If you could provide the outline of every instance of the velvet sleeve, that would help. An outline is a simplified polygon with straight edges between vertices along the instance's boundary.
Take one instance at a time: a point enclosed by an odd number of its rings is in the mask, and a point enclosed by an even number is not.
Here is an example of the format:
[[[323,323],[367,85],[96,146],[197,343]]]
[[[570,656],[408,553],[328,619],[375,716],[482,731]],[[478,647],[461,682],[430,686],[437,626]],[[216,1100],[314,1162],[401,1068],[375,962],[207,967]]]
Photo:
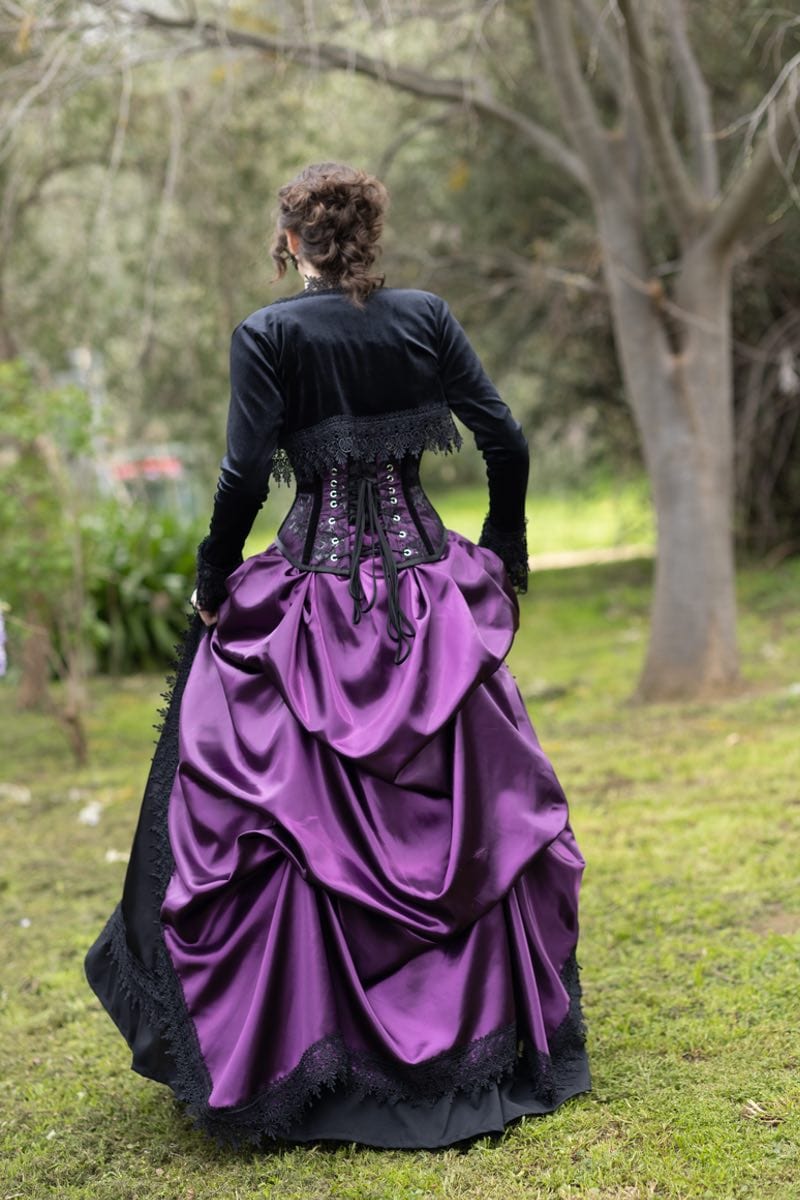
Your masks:
[[[486,373],[464,330],[452,314],[447,304],[442,300],[439,318],[439,364],[440,378],[448,404],[457,417],[472,431],[477,446],[485,461],[489,498],[488,509],[478,544],[493,550],[504,562],[514,587],[520,592],[527,592],[528,564],[525,506],[529,469],[529,450],[527,440],[520,425]]]
[[[278,372],[277,349],[267,335],[240,323],[232,333],[230,349],[230,397],[226,433],[226,451],[221,461],[209,531],[198,547],[197,564],[197,606],[214,613],[227,595],[225,579],[242,561],[243,548],[256,516],[268,495],[271,464],[283,424],[285,407]]]

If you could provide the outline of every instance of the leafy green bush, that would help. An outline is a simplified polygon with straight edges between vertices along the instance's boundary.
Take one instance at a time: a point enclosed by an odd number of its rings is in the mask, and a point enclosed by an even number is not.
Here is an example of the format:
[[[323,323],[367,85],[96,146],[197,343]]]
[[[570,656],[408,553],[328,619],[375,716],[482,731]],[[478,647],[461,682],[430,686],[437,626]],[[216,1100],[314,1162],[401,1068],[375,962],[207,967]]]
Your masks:
[[[93,614],[90,640],[94,650],[96,670],[116,674],[138,670],[164,667],[171,659],[178,636],[184,628],[189,596],[194,585],[196,546],[201,537],[193,525],[172,512],[132,507],[111,500],[102,502],[83,522],[92,544],[92,572],[87,585]]]
[[[21,360],[0,362],[0,526],[4,532],[0,544],[0,591],[15,613],[26,614],[34,601],[45,624],[55,623],[54,608],[63,608],[64,595],[73,589],[76,576],[81,574],[84,557],[76,526],[84,503],[80,466],[90,452],[91,412],[86,394],[75,386],[52,388],[41,386],[29,365]]]
[[[18,707],[50,712],[64,730],[77,761],[85,763],[88,752],[84,724],[88,605],[86,591],[87,561],[81,523],[90,501],[86,486],[92,449],[92,414],[88,396],[76,386],[53,387],[38,378],[30,364],[22,360],[0,361],[0,598],[9,611],[10,661],[19,663]],[[64,684],[57,698],[48,687],[54,675]]]

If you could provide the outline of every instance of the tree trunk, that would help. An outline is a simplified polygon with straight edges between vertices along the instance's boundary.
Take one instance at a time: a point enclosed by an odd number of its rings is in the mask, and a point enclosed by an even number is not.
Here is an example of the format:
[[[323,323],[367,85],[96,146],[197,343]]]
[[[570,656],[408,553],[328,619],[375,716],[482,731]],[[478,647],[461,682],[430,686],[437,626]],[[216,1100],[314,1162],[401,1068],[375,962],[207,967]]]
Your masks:
[[[41,598],[34,597],[30,607],[29,620],[26,624],[21,651],[21,670],[17,696],[17,707],[23,711],[47,711],[49,704],[49,684],[51,668],[51,641]]]
[[[617,196],[600,214],[605,270],[613,309],[615,333],[626,386],[640,430],[656,515],[657,545],[650,642],[636,696],[649,700],[704,696],[730,690],[739,679],[733,535],[733,439],[730,314],[730,262],[698,242],[686,250],[673,301],[666,301],[658,281],[650,285],[639,221]]]
[[[8,361],[17,355],[18,347],[8,321],[5,302],[4,288],[0,282],[0,361]]]
[[[66,735],[77,766],[85,766],[88,761],[88,743],[83,715],[86,707],[86,691],[83,671],[79,652],[77,656],[73,654],[67,665],[67,671],[64,683],[65,691],[64,701],[57,713]]]

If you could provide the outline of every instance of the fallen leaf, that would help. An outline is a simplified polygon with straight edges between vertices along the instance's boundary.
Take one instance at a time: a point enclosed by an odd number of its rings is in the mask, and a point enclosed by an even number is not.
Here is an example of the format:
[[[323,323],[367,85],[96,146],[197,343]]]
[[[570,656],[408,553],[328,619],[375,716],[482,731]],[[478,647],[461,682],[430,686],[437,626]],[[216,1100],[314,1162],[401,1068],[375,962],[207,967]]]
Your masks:
[[[7,799],[15,803],[25,805],[30,803],[32,794],[30,788],[24,785],[19,785],[11,783],[0,782],[0,799]]]
[[[740,1114],[747,1119],[758,1120],[766,1124],[773,1126],[780,1124],[780,1118],[766,1109],[754,1100],[750,1099],[741,1107]]]
[[[96,800],[90,802],[83,808],[79,811],[77,819],[81,823],[88,826],[98,826],[102,812],[102,805]]]

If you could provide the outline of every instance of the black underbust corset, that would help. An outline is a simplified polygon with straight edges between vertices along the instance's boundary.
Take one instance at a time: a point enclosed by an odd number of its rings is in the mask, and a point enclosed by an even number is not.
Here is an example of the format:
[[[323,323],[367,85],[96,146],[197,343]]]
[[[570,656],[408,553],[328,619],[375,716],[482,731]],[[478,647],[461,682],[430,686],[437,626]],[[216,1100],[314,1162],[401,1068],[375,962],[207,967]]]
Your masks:
[[[446,532],[441,519],[423,490],[419,478],[419,456],[408,455],[395,462],[384,458],[368,461],[353,459],[340,467],[331,467],[324,475],[298,481],[295,499],[277,534],[278,544],[288,559],[299,567],[342,575],[351,573],[357,558],[372,557],[377,553],[390,555],[399,568],[440,558],[444,552]]]
[[[419,482],[419,455],[408,454],[396,459],[385,456],[368,459],[351,459],[320,474],[298,479],[295,499],[277,534],[277,543],[287,559],[299,568],[347,576],[353,601],[353,620],[357,623],[374,602],[376,572],[378,568],[387,580],[389,609],[388,633],[398,643],[395,660],[398,664],[406,658],[415,629],[400,607],[397,572],[408,566],[441,558],[446,548],[446,529]],[[373,583],[369,595],[364,589],[359,568],[364,559],[372,564]]]

